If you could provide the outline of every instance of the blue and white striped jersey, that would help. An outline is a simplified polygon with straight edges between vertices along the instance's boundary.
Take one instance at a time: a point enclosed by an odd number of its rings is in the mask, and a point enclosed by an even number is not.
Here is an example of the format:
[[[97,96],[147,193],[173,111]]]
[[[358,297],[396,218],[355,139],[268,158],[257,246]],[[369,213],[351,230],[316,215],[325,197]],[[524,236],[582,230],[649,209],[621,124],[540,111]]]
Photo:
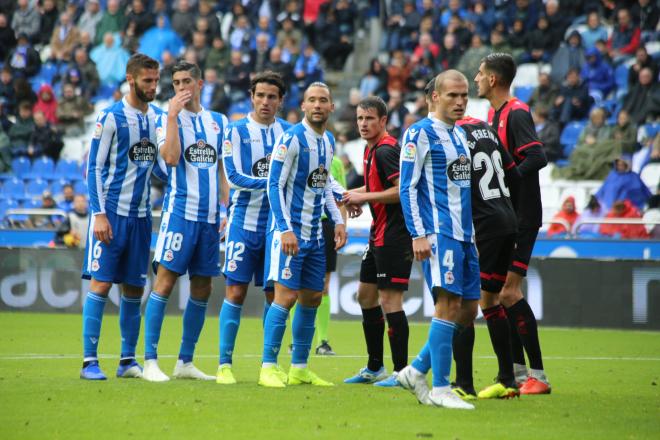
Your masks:
[[[247,117],[235,122],[231,123],[225,131],[222,151],[225,174],[230,187],[230,206],[228,216],[228,222],[245,230],[257,232],[266,232],[269,209],[269,205],[266,191],[271,155],[276,139],[292,125],[278,117],[271,126],[260,124],[249,115]]]
[[[332,193],[332,185],[328,183],[335,142],[334,137],[327,131],[322,135],[317,134],[304,120],[285,131],[276,142],[277,146],[272,154],[268,182],[268,197],[274,219],[274,225],[280,232],[293,231],[298,238],[304,240],[316,240],[322,238],[321,215],[325,206],[335,224],[344,224]]]
[[[90,203],[92,213],[104,213],[108,211],[127,217],[145,217],[150,214],[150,176],[157,157],[156,138],[156,118],[163,111],[151,104],[146,114],[130,106],[125,98],[101,112],[98,116],[89,154],[87,179]]]
[[[179,135],[181,147],[181,155],[177,167],[168,167],[168,182],[162,210],[188,220],[214,224],[219,221],[218,214],[219,193],[220,189],[218,171],[219,149],[222,143],[224,129],[228,122],[226,116],[203,109],[198,113],[193,113],[183,108],[178,117]],[[167,114],[163,113],[157,120],[157,136],[159,149],[164,143],[167,126]]]
[[[414,238],[431,234],[441,234],[465,242],[474,242],[471,206],[471,158],[464,131],[459,127],[449,125],[435,118],[428,117],[412,125],[404,134],[404,145],[401,151],[400,162],[400,197],[407,229]]]

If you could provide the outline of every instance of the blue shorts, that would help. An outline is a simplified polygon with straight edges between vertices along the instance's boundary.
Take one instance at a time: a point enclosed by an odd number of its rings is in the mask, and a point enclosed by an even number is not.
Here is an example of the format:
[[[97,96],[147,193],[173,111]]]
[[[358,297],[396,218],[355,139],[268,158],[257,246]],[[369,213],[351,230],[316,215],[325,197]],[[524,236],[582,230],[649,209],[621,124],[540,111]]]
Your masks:
[[[219,250],[219,238],[218,225],[209,223],[192,221],[164,212],[162,218],[155,250],[153,266],[155,273],[159,263],[168,269],[180,275],[188,273],[190,277],[195,276],[213,277],[220,275]]]
[[[294,290],[307,289],[319,292],[323,291],[326,264],[324,240],[307,241],[298,239],[299,251],[296,256],[287,256],[281,250],[280,231],[275,231],[269,234],[268,246],[266,254],[266,270],[267,282],[276,282]]]
[[[151,229],[152,221],[150,216],[141,218],[120,216],[112,212],[107,212],[106,215],[112,229],[113,238],[108,245],[94,237],[94,231],[95,216],[91,216],[88,229],[88,235],[82,272],[82,278],[87,279],[93,278],[98,281],[116,283],[123,283],[133,286],[142,287],[146,286],[151,240]]]
[[[439,287],[461,297],[466,300],[480,300],[480,272],[476,247],[474,243],[459,241],[447,236],[436,234],[427,236],[432,252],[432,256],[422,262],[423,271],[428,288],[432,293],[435,287]]]
[[[264,278],[264,260],[266,244],[266,234],[262,232],[258,232],[248,231],[236,225],[229,224],[227,230],[225,244],[225,257],[222,271],[226,278],[226,285],[237,285],[248,284],[254,279],[255,286],[262,286]]]

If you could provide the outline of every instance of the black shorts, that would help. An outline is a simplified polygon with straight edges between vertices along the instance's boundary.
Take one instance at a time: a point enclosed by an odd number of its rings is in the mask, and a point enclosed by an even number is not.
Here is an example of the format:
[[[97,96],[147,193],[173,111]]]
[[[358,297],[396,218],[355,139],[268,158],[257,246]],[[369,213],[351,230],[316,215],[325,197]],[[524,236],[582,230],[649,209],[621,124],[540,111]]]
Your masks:
[[[325,245],[326,267],[326,273],[331,272],[335,272],[337,264],[337,251],[335,250],[334,233],[334,224],[328,219],[322,219],[322,229]]]
[[[525,228],[519,230],[516,236],[516,244],[512,261],[509,270],[522,276],[526,276],[528,267],[539,229],[537,228]]]
[[[481,289],[487,292],[494,293],[499,293],[504,285],[509,267],[511,263],[515,247],[516,233],[507,235],[492,237],[477,242],[477,246],[479,254],[479,258]]]
[[[408,245],[386,246],[373,246],[373,243],[369,243],[364,253],[361,265],[360,274],[360,282],[373,284],[377,284],[378,289],[392,289],[404,291],[408,290],[409,279],[413,260],[412,243]]]

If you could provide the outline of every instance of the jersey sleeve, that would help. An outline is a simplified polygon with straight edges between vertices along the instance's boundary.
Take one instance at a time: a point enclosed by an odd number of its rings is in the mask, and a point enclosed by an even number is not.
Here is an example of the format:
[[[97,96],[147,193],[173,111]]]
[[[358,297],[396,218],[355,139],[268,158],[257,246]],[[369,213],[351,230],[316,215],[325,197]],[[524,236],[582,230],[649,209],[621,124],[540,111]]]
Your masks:
[[[223,143],[222,152],[223,162],[225,173],[231,189],[243,190],[250,191],[265,190],[268,183],[268,179],[264,177],[256,177],[243,173],[241,169],[241,154],[240,149],[242,144],[238,127],[232,125],[225,131],[226,135]]]
[[[285,232],[292,231],[290,212],[288,212],[285,201],[285,197],[286,185],[289,175],[292,171],[292,166],[298,154],[299,150],[298,142],[295,136],[290,137],[286,142],[282,142],[283,137],[281,135],[276,142],[276,146],[273,152],[271,158],[267,190],[268,197],[274,219],[277,229],[281,232]]]
[[[167,126],[167,118],[166,113],[162,113],[157,116],[156,121],[156,132],[157,148],[160,149],[164,143],[166,134]]]
[[[388,181],[391,182],[399,178],[400,172],[399,162],[400,158],[400,149],[388,146],[384,146],[376,149],[376,160],[380,175]]]
[[[152,169],[152,175],[160,181],[167,184],[168,176],[167,165],[164,160],[160,155],[156,155],[156,161]]]
[[[417,186],[423,170],[424,164],[428,150],[428,139],[420,132],[415,138],[408,130],[404,136],[404,146],[401,150],[400,157],[400,200],[407,229],[413,238],[421,237],[426,235],[419,208],[418,199],[418,191]]]
[[[510,136],[509,148],[513,155],[517,158],[518,168],[522,176],[536,172],[545,166],[547,162],[541,141],[537,137],[534,124],[532,119],[530,113],[524,110],[515,110],[510,113],[508,124],[508,131],[507,135]]]
[[[344,224],[342,216],[340,211],[337,205],[335,200],[337,196],[334,189],[338,187],[343,189],[330,175],[328,183],[324,188],[325,198],[325,208],[331,220],[336,224]],[[341,200],[341,195],[343,193],[339,193],[340,197],[339,200]],[[332,181],[337,185],[330,184]]]
[[[105,197],[103,191],[102,171],[110,152],[110,150],[116,134],[116,122],[112,113],[103,112],[98,116],[91,144],[88,163],[87,181],[92,214],[105,213]]]

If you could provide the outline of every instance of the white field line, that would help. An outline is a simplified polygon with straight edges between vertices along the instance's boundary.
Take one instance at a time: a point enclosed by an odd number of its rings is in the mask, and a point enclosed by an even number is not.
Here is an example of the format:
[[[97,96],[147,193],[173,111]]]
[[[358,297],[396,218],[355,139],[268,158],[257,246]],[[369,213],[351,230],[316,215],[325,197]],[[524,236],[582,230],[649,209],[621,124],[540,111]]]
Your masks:
[[[617,357],[587,356],[543,356],[547,360],[592,361],[629,361],[660,362],[660,357],[631,357],[627,356]],[[36,353],[26,353],[22,354],[10,354],[0,355],[0,361],[19,360],[59,360],[82,359],[81,354],[58,354]],[[366,354],[362,355],[345,355],[323,356],[313,356],[315,360],[321,358],[332,359],[361,359],[366,357]],[[244,354],[242,355],[234,355],[233,358],[261,358],[262,354]],[[118,359],[118,355],[101,354],[97,357],[101,359]],[[162,359],[176,358],[178,355],[169,354],[159,355],[157,356]],[[204,359],[219,357],[216,355],[209,355],[201,354],[194,357]],[[489,356],[474,356],[478,359],[496,359],[495,356],[487,355]],[[291,355],[282,354],[285,358]],[[385,358],[391,358],[386,355]]]

